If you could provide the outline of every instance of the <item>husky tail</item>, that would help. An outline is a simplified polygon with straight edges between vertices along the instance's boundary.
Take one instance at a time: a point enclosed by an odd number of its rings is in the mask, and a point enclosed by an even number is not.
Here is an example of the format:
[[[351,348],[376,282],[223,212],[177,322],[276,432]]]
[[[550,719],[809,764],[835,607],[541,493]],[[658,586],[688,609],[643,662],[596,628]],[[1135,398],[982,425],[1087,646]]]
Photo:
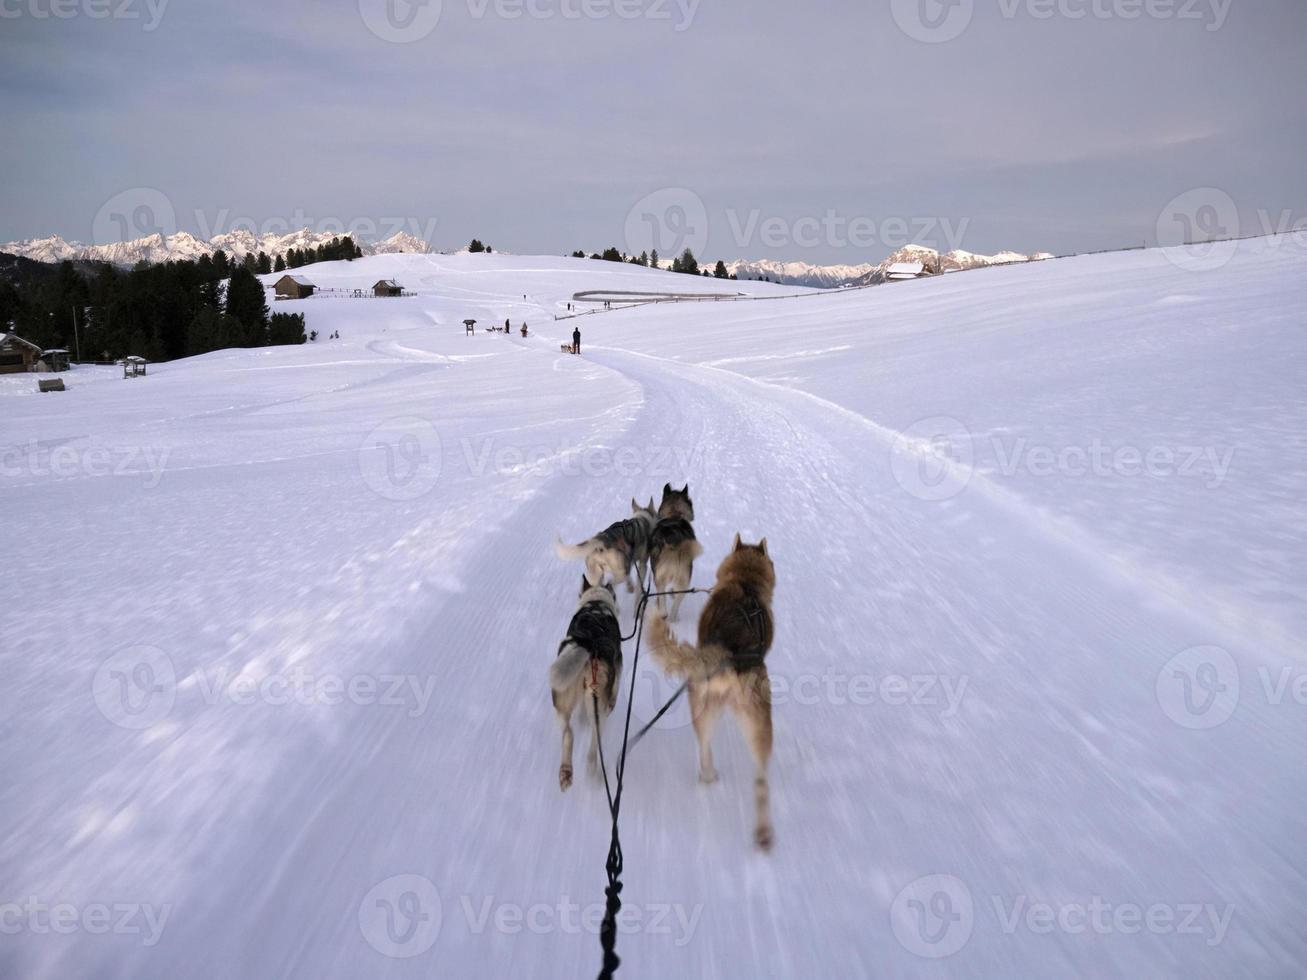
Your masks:
[[[562,560],[574,560],[587,558],[596,551],[599,545],[597,541],[593,538],[576,545],[566,545],[560,537],[555,544],[555,552]]]
[[[549,674],[552,692],[559,694],[571,689],[580,679],[591,656],[588,651],[576,644],[568,644],[565,650],[559,655],[551,666]]]
[[[666,673],[692,680],[705,679],[720,670],[728,661],[729,653],[725,648],[713,644],[703,648],[681,642],[673,635],[664,614],[656,610],[650,613],[648,621],[648,635],[651,649],[655,657]]]

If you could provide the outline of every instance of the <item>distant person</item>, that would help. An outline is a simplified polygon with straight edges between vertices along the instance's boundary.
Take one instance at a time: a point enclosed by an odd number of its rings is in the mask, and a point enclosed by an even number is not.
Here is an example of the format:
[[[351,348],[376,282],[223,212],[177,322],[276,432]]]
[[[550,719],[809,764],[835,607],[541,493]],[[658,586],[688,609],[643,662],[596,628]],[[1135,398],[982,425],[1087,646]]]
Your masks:
[[[506,318],[504,326],[504,332],[509,334],[511,325],[510,324],[510,319]]]
[[[581,352],[581,334],[579,327],[575,327],[572,336],[573,344],[573,353],[579,355]]]
[[[528,333],[528,326],[526,322],[523,322],[520,331],[522,337],[527,339]]]

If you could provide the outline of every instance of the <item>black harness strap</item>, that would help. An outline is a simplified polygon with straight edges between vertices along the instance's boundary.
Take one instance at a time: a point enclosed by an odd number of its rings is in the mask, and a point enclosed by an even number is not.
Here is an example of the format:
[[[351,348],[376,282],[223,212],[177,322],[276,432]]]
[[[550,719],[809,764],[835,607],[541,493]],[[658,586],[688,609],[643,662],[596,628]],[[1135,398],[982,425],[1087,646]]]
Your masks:
[[[651,593],[643,590],[636,612],[636,622],[633,634],[636,642],[632,663],[631,678],[622,747],[615,770],[616,791],[611,788],[601,739],[598,734],[599,713],[597,692],[592,692],[599,755],[612,822],[610,847],[605,866],[608,883],[605,889],[606,904],[604,918],[600,928],[600,939],[603,957],[598,980],[612,980],[621,962],[615,951],[617,932],[617,918],[622,906],[620,895],[623,887],[621,880],[624,863],[619,831],[619,819],[628,749],[633,743],[630,738],[630,727],[645,613],[649,598],[711,591],[703,589],[691,589],[678,592]],[[636,742],[666,712],[685,689],[684,685],[637,736]]]

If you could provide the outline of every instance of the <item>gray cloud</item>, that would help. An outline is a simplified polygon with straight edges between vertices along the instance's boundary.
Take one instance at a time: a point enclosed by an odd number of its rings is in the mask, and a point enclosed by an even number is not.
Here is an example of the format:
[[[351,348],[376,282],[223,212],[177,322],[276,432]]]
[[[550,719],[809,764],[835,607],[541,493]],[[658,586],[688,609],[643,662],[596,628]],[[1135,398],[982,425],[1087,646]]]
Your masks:
[[[216,4],[171,0],[153,31],[145,0],[130,0],[137,19],[92,18],[93,0],[79,0],[69,19],[50,17],[50,0],[0,0],[0,167],[0,240],[56,233],[86,240],[100,206],[127,187],[158,187],[173,203],[180,227],[200,234],[222,215],[252,219],[409,217],[417,228],[436,223],[436,244],[454,247],[475,235],[509,251],[558,253],[621,244],[631,205],[658,188],[685,187],[702,199],[710,221],[708,256],[788,258],[816,262],[878,261],[888,249],[821,233],[815,242],[745,240],[734,230],[752,213],[793,226],[802,219],[862,220],[883,232],[887,219],[934,219],[965,229],[957,245],[975,251],[1103,248],[1151,242],[1162,207],[1188,188],[1214,186],[1236,199],[1245,231],[1257,229],[1259,209],[1307,220],[1303,42],[1307,37],[1307,6],[1295,0],[1087,0],[952,0],[972,18],[959,36],[939,44],[917,40],[894,17],[948,14],[940,0],[701,1],[686,24],[687,0],[444,0],[436,28],[413,44],[388,43],[367,28],[359,0],[276,6],[239,0]]]

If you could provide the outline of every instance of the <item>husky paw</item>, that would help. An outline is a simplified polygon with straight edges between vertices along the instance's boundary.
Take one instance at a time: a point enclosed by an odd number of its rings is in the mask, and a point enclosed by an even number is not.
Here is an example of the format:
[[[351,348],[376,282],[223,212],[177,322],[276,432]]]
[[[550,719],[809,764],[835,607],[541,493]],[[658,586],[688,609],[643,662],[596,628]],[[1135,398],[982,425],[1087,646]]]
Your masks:
[[[705,785],[710,785],[718,781],[718,775],[715,769],[701,769],[698,776],[699,782]]]
[[[571,787],[573,779],[573,771],[571,765],[565,765],[560,767],[559,772],[559,783],[561,791],[566,791]]]
[[[764,852],[770,852],[774,843],[774,832],[772,827],[767,825],[763,825],[756,828],[754,836],[757,847]]]

